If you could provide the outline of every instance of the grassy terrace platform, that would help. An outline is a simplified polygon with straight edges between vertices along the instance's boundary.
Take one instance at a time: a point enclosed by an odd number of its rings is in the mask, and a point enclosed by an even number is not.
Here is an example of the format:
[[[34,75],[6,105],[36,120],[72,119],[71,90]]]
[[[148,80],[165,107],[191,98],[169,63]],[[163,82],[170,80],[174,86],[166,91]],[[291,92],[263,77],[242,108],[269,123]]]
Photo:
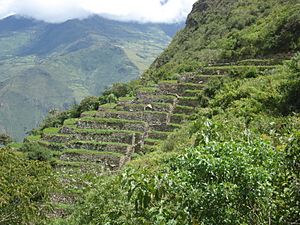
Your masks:
[[[168,132],[172,132],[177,129],[179,129],[182,127],[178,124],[174,124],[171,123],[167,124],[161,124],[157,125],[155,124],[149,126],[149,129],[155,131]]]
[[[212,74],[221,75],[229,75],[234,72],[237,73],[238,73],[249,70],[254,69],[257,71],[261,72],[270,70],[278,68],[277,67],[277,65],[258,66],[254,66],[236,65],[230,66],[232,65],[224,66],[217,66],[205,67],[200,69],[199,72],[204,74],[207,75],[214,75]]]
[[[183,94],[182,93],[182,97],[197,97],[197,96],[202,94],[203,92],[203,90],[185,90]]]
[[[122,119],[106,118],[88,117],[84,117],[82,118],[77,120],[73,123],[77,128],[86,129],[116,130],[121,130],[138,131],[142,132],[145,131],[146,124],[147,123],[143,121],[129,120]]]
[[[184,73],[180,78],[180,82],[190,83],[199,84],[204,84],[208,82],[209,80],[216,79],[224,77],[224,75],[218,75],[214,74],[210,75],[204,75],[200,73],[194,72],[190,72],[192,73]]]
[[[153,131],[149,131],[148,134],[148,138],[152,139],[165,140],[171,132],[154,131]]]
[[[183,114],[190,115],[194,113],[195,112],[195,108],[190,106],[187,106],[177,105],[174,110],[174,113],[177,114]]]
[[[199,101],[198,97],[180,97],[178,101],[178,105],[183,106],[191,107],[195,107],[199,105]]]
[[[163,112],[154,112],[150,111],[138,112],[118,111],[114,111],[112,110],[110,111],[98,111],[95,116],[97,117],[104,118],[113,118],[118,119],[133,120],[137,120],[142,121],[153,124],[159,124],[164,123],[167,119],[167,113]]]

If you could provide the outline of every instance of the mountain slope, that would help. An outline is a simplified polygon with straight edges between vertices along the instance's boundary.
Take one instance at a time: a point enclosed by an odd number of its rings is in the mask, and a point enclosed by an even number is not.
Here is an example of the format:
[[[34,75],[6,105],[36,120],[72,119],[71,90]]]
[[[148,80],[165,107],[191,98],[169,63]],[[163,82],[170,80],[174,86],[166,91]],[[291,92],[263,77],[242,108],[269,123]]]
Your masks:
[[[27,137],[19,152],[24,158],[49,162],[60,179],[61,188],[50,191],[54,208],[46,224],[131,224],[135,225],[162,224],[210,224],[214,225],[267,224],[299,224],[300,136],[300,53],[295,52],[300,49],[297,43],[299,22],[297,1],[251,0],[244,1],[221,0],[217,1],[199,0],[189,16],[185,30],[178,34],[168,49],[163,53],[142,78],[126,84],[115,84],[100,96],[86,99],[76,108],[60,113],[52,113],[40,128]],[[241,43],[233,48],[228,48],[233,32],[240,35],[245,33],[249,42]],[[237,27],[230,29],[227,22],[233,20]],[[252,12],[254,17],[244,26]],[[21,145],[11,144],[12,149]],[[10,207],[17,207],[14,200]],[[243,11],[249,7],[251,12]]]
[[[49,24],[20,17],[12,16],[0,21],[0,46],[2,50],[0,54],[0,105],[0,128],[5,132],[20,140],[26,133],[38,124],[48,111],[54,108],[65,109],[87,96],[100,94],[108,86],[116,82],[125,82],[138,77],[169,42],[171,37],[166,33],[171,33],[181,25],[171,25],[124,23],[107,20],[96,16],[83,20],[71,20],[61,24]]]
[[[191,13],[187,18],[186,27],[176,35],[167,50],[154,61],[149,72],[158,74],[160,70],[167,73],[179,71],[184,69],[191,70],[198,66],[217,62],[237,60],[245,58],[262,57],[271,57],[275,54],[279,54],[289,56],[300,49],[299,39],[300,33],[300,6],[298,0],[272,0],[264,1],[258,0],[238,1],[225,1],[201,0],[196,2]]]

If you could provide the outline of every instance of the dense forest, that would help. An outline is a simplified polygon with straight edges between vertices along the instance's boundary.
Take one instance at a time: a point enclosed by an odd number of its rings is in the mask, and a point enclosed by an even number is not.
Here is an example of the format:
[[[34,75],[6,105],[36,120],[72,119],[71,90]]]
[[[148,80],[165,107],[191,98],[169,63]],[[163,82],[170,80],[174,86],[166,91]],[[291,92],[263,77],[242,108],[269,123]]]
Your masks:
[[[243,1],[221,0],[199,0],[195,4],[184,29],[177,34],[167,50],[159,56],[140,79],[127,83],[117,83],[98,97],[89,97],[65,112],[53,111],[42,124],[27,137],[22,144],[6,142],[6,146],[0,152],[0,224],[146,224],[168,225],[183,224],[199,225],[226,224],[300,224],[300,52],[300,11],[299,0],[251,0]]]

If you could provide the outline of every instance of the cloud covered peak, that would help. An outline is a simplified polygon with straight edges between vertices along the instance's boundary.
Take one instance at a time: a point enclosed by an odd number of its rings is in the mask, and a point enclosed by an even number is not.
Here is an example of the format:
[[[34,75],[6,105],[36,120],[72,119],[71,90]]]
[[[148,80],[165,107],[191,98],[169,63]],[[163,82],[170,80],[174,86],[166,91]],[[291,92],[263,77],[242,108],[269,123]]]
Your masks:
[[[15,14],[53,23],[59,23],[67,20],[76,18],[81,19],[85,18],[91,15],[100,15],[110,19],[125,21],[150,22],[170,23],[183,21],[191,10],[193,3],[197,0],[0,0],[0,18]]]

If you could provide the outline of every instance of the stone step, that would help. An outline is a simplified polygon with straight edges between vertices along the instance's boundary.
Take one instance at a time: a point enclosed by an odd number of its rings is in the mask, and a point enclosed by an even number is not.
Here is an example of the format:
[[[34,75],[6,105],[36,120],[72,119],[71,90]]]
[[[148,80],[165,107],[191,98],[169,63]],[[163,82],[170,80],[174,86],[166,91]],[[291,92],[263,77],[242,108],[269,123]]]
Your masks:
[[[197,107],[199,104],[199,99],[196,97],[180,97],[178,100],[178,105],[183,106],[193,107]]]
[[[138,131],[143,132],[145,131],[146,123],[142,121],[127,120],[108,118],[103,118],[87,117],[83,117],[74,122],[74,124],[77,128],[86,129],[91,129],[112,130],[121,130]]]
[[[173,113],[178,114],[183,114],[190,115],[194,113],[195,109],[196,108],[188,106],[176,105],[175,109],[174,109]]]
[[[217,74],[209,75],[201,75],[195,72],[194,73],[190,72],[192,73],[185,73],[180,76],[179,81],[181,82],[190,83],[201,84],[205,84],[209,81],[213,79],[219,79],[225,76],[223,75],[215,75]]]
[[[197,72],[207,75],[232,75],[234,72],[234,74],[241,73],[243,72],[251,69],[254,68],[259,72],[270,71],[268,70],[276,69],[276,66],[254,66],[256,67],[250,66],[236,65],[234,66],[218,66],[206,67],[202,68]]]
[[[146,138],[144,142],[145,144],[145,146],[153,146],[158,144],[161,143],[161,140],[156,139]]]
[[[195,97],[200,96],[203,92],[203,90],[187,90],[180,96],[183,97]]]
[[[45,134],[43,138],[43,140],[50,142],[61,143],[70,142],[68,141],[77,140],[85,141],[108,142],[115,142],[120,143],[133,144],[137,143],[142,139],[143,135],[143,133],[134,132],[130,131],[118,130],[119,131],[113,130],[108,130],[86,129],[82,129],[67,127],[63,127],[60,132],[60,134]],[[135,139],[135,143],[131,143],[134,141]]]
[[[170,112],[172,109],[172,104],[168,103],[158,103],[144,104],[130,103],[132,104],[127,104],[119,105],[116,109],[116,110],[125,111],[135,112],[142,111],[149,111],[166,112]]]
[[[172,132],[165,132],[153,131],[149,131],[148,134],[148,138],[152,139],[156,139],[163,140],[167,139],[168,135]]]
[[[162,124],[166,123],[168,118],[168,114],[164,112],[155,112],[149,111],[141,112],[137,112],[117,111],[98,111],[96,115],[96,117],[105,118],[115,118],[129,120],[133,120],[142,121],[146,122],[150,124]]]
[[[282,65],[284,61],[284,59],[282,58],[272,58],[268,59],[247,59],[236,62],[236,65],[253,66],[271,66]]]
[[[85,141],[74,141],[66,143],[66,147],[70,149],[82,149],[98,151],[105,152],[114,152],[118,153],[125,154],[130,150],[128,149],[133,147],[132,146],[128,144],[120,143],[107,143],[103,142]]]
[[[74,162],[91,162],[98,163],[110,169],[116,169],[118,168],[120,159],[123,155],[112,152],[101,152],[88,150],[80,149],[70,149],[63,151],[59,159],[63,161]]]
[[[177,81],[176,82],[172,81],[160,81],[159,84],[160,93],[165,94],[171,94],[180,96],[187,90],[202,90],[205,86],[204,84],[186,83],[183,82],[181,83]]]
[[[173,95],[169,95],[153,94],[146,93],[142,94],[143,93],[138,93],[137,96],[137,100],[136,98],[135,103],[151,104],[156,103],[166,103],[173,104],[175,100],[176,102],[177,97]]]
[[[175,124],[180,124],[187,121],[188,117],[187,115],[181,114],[172,114],[170,118],[170,123]]]
[[[158,124],[154,124],[149,126],[150,131],[155,131],[168,132],[172,132],[177,129],[180,129],[181,127],[180,125],[176,124],[162,124],[156,125]]]

